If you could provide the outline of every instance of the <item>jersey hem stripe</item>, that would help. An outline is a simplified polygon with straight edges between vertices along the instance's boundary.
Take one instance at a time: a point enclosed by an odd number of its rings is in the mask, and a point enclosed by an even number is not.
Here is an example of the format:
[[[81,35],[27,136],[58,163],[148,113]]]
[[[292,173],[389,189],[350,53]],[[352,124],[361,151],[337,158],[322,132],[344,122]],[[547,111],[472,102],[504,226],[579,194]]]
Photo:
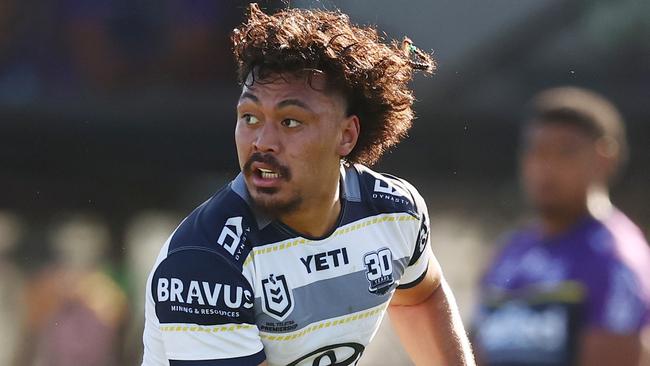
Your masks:
[[[229,332],[244,329],[248,329],[256,327],[256,325],[248,324],[229,324],[212,326],[192,325],[182,324],[184,325],[175,325],[162,325],[158,328],[164,332],[201,332],[208,333],[225,332]]]
[[[388,305],[388,302],[372,309],[336,319],[329,319],[312,324],[299,331],[277,335],[260,331],[260,338],[264,340],[273,341],[288,341],[297,339],[318,330],[337,326],[374,316],[383,314]]]

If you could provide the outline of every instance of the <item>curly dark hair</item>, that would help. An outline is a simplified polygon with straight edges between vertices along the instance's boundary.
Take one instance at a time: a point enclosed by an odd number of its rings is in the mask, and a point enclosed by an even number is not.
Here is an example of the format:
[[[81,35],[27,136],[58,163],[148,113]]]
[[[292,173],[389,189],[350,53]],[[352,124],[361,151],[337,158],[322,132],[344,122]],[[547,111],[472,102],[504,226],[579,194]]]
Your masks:
[[[417,49],[407,37],[400,43],[393,41],[387,44],[374,28],[352,25],[348,16],[338,11],[286,9],[269,16],[261,11],[257,4],[251,4],[248,11],[247,20],[233,31],[231,38],[240,83],[259,82],[272,74],[323,72],[326,76],[329,89],[342,93],[348,102],[348,115],[356,115],[360,118],[361,129],[357,144],[345,160],[350,163],[375,164],[386,151],[404,138],[411,126],[414,115],[412,108],[414,97],[408,85],[414,69],[430,74],[435,70],[435,62],[430,55]]]

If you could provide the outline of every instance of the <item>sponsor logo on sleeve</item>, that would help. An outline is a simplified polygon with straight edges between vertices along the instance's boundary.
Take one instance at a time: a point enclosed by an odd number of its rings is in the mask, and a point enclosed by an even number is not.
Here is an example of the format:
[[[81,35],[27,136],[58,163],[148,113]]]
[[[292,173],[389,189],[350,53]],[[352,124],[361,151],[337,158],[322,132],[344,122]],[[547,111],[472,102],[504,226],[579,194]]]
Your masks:
[[[193,280],[185,281],[181,279],[173,277],[169,278],[162,277],[157,279],[156,290],[156,295],[157,303],[161,303],[170,302],[170,312],[178,312],[191,314],[208,315],[217,315],[235,318],[239,317],[239,310],[246,309],[251,309],[253,306],[253,297],[250,291],[240,286],[204,281]]]
[[[366,253],[363,258],[363,261],[366,268],[366,276],[370,284],[369,287],[369,291],[375,294],[382,295],[386,294],[394,283],[392,253],[389,248],[382,248],[377,251]]]
[[[410,202],[405,198],[408,196],[407,193],[400,190],[396,187],[390,185],[386,182],[376,178],[374,186],[373,199],[382,199],[391,201],[396,202],[401,204],[410,205]]]
[[[400,197],[406,196],[404,194],[399,191],[394,187],[390,186],[388,183],[378,179],[375,180],[374,191],[376,193],[382,193],[391,195],[395,196]]]
[[[216,242],[229,252],[236,260],[240,259],[243,252],[244,244],[246,240],[246,232],[250,231],[250,228],[243,229],[242,221],[244,217],[240,216],[232,217],[227,219],[221,232]]]
[[[291,295],[292,293],[287,282],[285,275],[276,275],[272,274],[267,278],[262,280],[263,298],[263,312],[280,321],[286,319],[293,309],[294,304]]]

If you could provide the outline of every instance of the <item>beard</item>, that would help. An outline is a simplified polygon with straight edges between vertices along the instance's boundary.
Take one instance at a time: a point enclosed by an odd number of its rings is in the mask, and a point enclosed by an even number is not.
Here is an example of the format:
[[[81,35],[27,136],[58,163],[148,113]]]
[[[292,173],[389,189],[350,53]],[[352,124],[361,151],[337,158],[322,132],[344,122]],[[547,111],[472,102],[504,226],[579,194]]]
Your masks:
[[[301,205],[303,201],[302,197],[299,193],[294,191],[290,196],[284,199],[278,196],[279,194],[275,188],[258,188],[250,194],[252,199],[254,208],[266,216],[272,219],[277,219],[282,216],[295,212]]]
[[[282,197],[282,193],[277,187],[253,187],[253,189],[249,188],[249,192],[254,208],[271,219],[276,219],[284,215],[294,212],[299,208],[303,201],[302,193],[296,189],[292,190],[289,194],[284,194],[288,197]],[[252,168],[253,162],[262,162],[270,166],[275,171],[280,173],[280,178],[286,182],[291,181],[291,173],[288,167],[281,165],[273,155],[256,152],[252,154],[244,166],[242,170],[245,176],[249,177],[257,173]]]

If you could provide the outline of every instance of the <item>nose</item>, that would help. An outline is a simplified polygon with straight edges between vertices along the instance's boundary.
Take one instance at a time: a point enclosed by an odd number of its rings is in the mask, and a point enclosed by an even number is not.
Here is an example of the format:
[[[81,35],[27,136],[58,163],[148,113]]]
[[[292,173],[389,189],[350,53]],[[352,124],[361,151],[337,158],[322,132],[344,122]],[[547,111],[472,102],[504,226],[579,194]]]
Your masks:
[[[253,150],[256,151],[265,153],[270,152],[275,153],[279,152],[280,144],[279,132],[274,122],[268,122],[256,130],[256,134],[255,138],[253,142]]]

